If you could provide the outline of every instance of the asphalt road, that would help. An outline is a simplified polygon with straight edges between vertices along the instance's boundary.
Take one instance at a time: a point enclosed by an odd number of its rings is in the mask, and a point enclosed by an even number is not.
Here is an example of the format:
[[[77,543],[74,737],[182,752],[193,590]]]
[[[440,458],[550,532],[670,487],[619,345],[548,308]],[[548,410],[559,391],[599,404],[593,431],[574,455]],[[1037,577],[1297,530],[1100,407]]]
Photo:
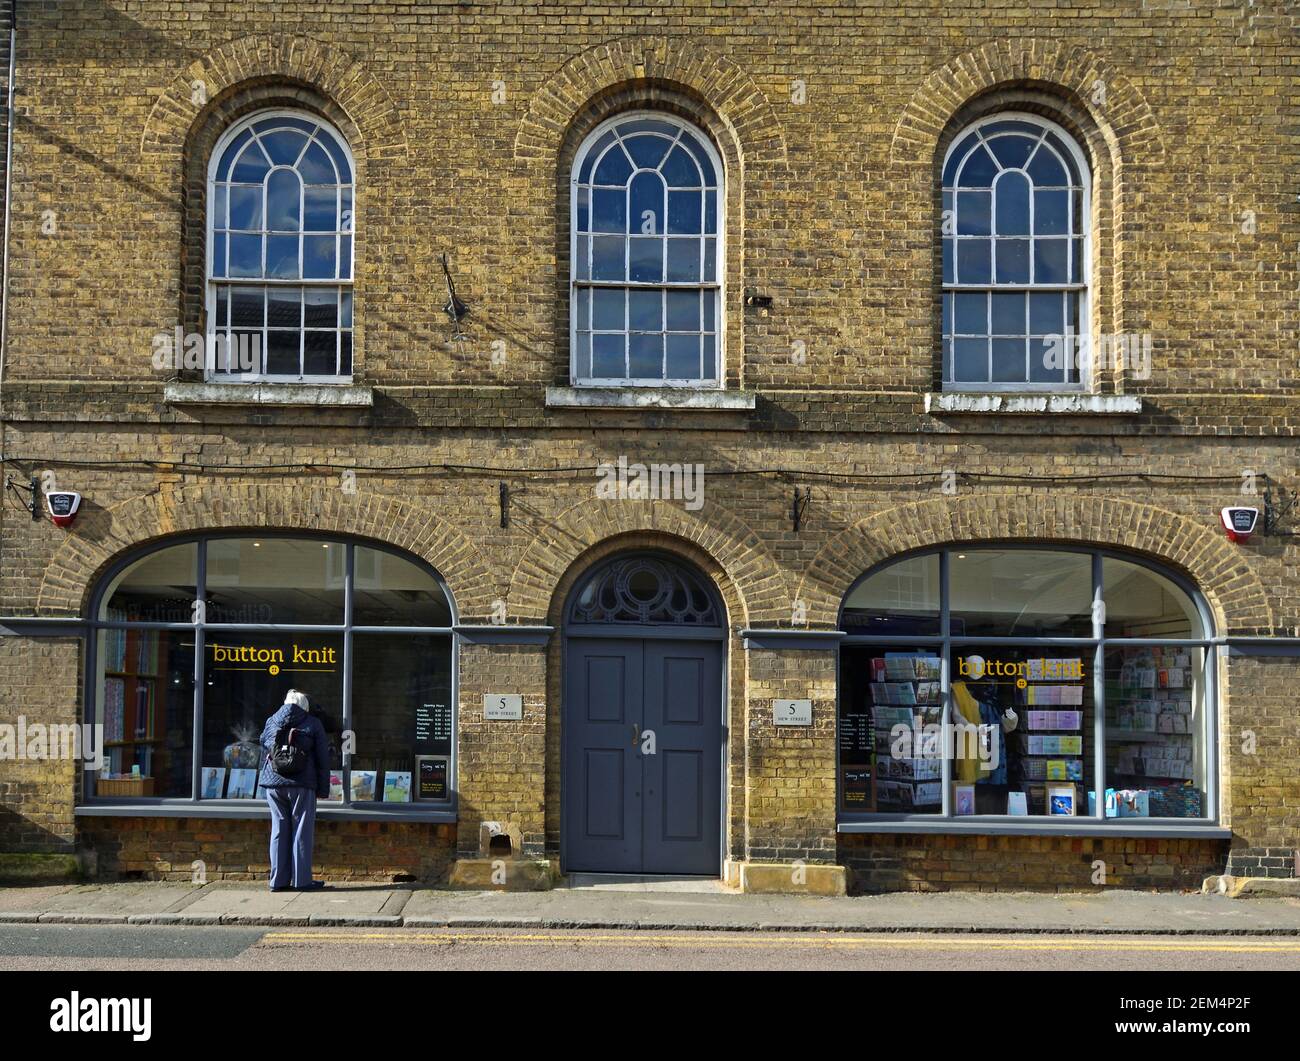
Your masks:
[[[284,928],[36,925],[0,925],[0,970],[340,969],[437,970],[1009,970],[1189,970],[1203,972],[1246,970],[1300,970],[1300,937],[1189,937],[866,934],[628,930]]]

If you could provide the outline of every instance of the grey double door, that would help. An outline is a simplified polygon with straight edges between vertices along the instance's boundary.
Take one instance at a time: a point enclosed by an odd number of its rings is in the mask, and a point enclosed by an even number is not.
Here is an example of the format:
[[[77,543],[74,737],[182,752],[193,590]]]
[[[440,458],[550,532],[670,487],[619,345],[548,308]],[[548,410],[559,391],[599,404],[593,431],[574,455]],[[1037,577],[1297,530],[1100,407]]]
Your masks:
[[[705,640],[572,638],[566,646],[566,692],[562,731],[565,748],[562,800],[565,869],[571,871],[662,874],[719,874],[721,861],[722,731],[721,642]]]

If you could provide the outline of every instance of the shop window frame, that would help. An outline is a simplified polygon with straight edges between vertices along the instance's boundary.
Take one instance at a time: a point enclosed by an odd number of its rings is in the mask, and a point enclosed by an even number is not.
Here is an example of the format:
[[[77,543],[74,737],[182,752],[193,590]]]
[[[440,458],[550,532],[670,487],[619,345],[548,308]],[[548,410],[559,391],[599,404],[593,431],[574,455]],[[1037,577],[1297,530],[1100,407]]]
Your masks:
[[[95,724],[99,680],[99,633],[106,628],[189,632],[195,636],[193,701],[191,711],[191,794],[187,797],[105,797],[94,794],[95,773],[86,771],[85,790],[75,809],[76,815],[113,816],[151,815],[223,818],[270,817],[265,799],[200,799],[206,634],[210,631],[245,633],[269,632],[324,633],[340,635],[343,643],[341,732],[353,728],[352,703],[353,635],[446,635],[450,640],[451,738],[448,762],[448,798],[444,801],[379,802],[352,803],[347,766],[345,770],[342,802],[318,801],[317,816],[326,819],[456,822],[458,806],[459,668],[460,645],[459,622],[454,596],[437,570],[417,556],[385,543],[362,538],[288,530],[251,531],[211,532],[170,537],[122,555],[100,576],[90,601],[85,626],[87,634],[82,691],[85,723]],[[111,587],[120,574],[149,555],[180,546],[196,544],[196,600],[206,600],[207,545],[217,540],[296,540],[345,546],[343,622],[336,624],[169,622],[116,622],[100,617]],[[449,614],[448,626],[357,625],[352,622],[357,547],[383,552],[416,566],[431,576],[444,594]]]
[[[1218,731],[1221,714],[1218,668],[1218,646],[1212,612],[1194,583],[1174,570],[1133,553],[1097,547],[1046,542],[990,541],[913,549],[874,566],[851,584],[841,600],[838,624],[836,720],[836,816],[838,832],[923,832],[988,834],[1230,836],[1220,825],[1221,776]],[[953,804],[952,758],[942,759],[942,803],[939,813],[893,813],[844,810],[839,738],[840,708],[845,692],[842,679],[842,649],[855,646],[934,651],[940,658],[943,720],[950,721],[952,650],[965,645],[1077,650],[1092,667],[1094,713],[1089,771],[1077,785],[1084,813],[1073,816],[957,815]],[[951,554],[990,551],[1042,551],[1091,556],[1091,601],[1103,601],[1103,561],[1111,558],[1148,569],[1187,594],[1201,623],[1199,638],[1132,638],[1107,636],[1097,608],[1092,608],[1092,637],[1006,637],[952,634],[950,599]],[[1105,658],[1108,647],[1182,647],[1202,650],[1204,701],[1202,738],[1206,771],[1203,818],[1106,818],[1102,795],[1106,789],[1105,696]],[[896,634],[877,635],[848,632],[844,620],[844,606],[859,586],[894,564],[934,553],[939,557],[939,633],[932,635]],[[1085,812],[1090,788],[1098,792],[1094,815]]]

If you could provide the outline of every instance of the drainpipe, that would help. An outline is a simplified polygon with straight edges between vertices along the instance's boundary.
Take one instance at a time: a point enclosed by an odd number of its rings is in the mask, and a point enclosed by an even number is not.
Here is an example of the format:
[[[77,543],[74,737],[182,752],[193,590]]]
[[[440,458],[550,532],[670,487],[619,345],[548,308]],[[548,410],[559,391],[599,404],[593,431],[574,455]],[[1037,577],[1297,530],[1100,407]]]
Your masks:
[[[14,123],[14,93],[15,85],[17,0],[10,0],[11,25],[9,46],[10,52],[8,79],[6,125],[7,140],[6,147],[6,166],[4,192],[3,250],[0,256],[3,279],[0,285],[0,459],[4,455],[5,428],[6,424],[3,406],[3,378],[7,349],[7,310],[9,283],[9,259],[11,212],[11,193]],[[35,504],[37,499],[33,498],[31,503]]]

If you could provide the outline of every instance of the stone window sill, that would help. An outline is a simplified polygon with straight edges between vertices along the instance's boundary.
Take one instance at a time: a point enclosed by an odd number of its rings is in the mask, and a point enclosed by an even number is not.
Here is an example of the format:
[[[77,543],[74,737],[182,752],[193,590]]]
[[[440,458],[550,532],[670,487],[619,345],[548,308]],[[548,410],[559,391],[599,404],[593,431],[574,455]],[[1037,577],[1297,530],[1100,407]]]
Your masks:
[[[545,398],[546,408],[569,409],[619,409],[684,410],[736,412],[749,412],[755,408],[755,393],[735,390],[643,387],[612,388],[596,387],[547,387]]]
[[[1083,415],[1130,415],[1142,413],[1142,402],[1139,396],[1076,393],[954,392],[930,392],[925,394],[924,411],[933,415],[972,414],[1017,415],[1052,414]]]
[[[231,801],[149,800],[112,801],[95,799],[75,807],[74,814],[79,817],[150,818],[269,819],[269,808],[264,799]],[[317,801],[317,817],[324,820],[455,823],[457,819],[457,811],[448,805],[392,804],[356,804],[347,806]]]
[[[837,823],[837,832],[841,834],[870,834],[874,833],[1008,835],[1144,838],[1229,840],[1232,836],[1232,830],[1206,821],[1191,820],[1186,824],[1178,824],[1176,819],[1153,820],[1136,818],[1100,820],[1081,816],[1067,820],[1040,823],[1030,819],[1012,820],[1005,817],[960,820],[912,816],[901,820],[896,818],[879,820],[862,819],[842,820]]]
[[[304,406],[357,408],[373,406],[373,388],[349,384],[239,383],[219,383],[171,381],[166,384],[164,399],[169,404],[182,405]]]

